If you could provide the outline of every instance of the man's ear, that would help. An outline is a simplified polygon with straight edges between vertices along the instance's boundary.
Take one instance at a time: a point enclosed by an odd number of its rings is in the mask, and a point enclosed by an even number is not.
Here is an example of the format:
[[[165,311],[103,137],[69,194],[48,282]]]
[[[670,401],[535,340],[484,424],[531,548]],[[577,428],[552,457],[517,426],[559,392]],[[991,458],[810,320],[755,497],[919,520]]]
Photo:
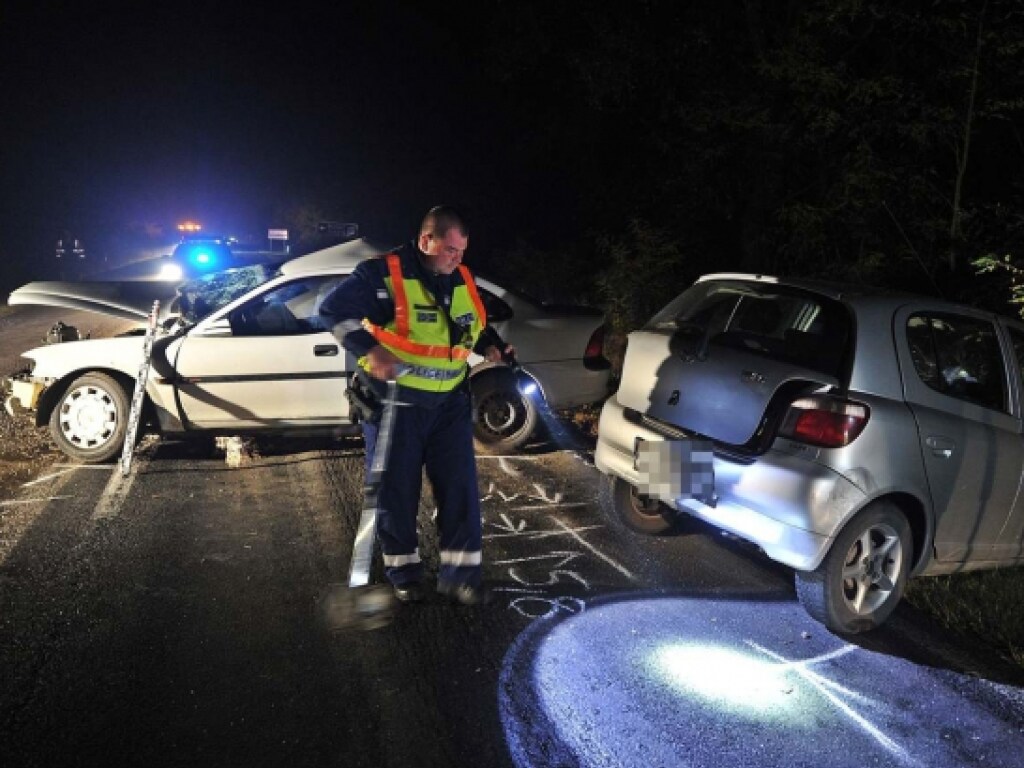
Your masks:
[[[420,233],[418,241],[418,245],[420,250],[425,253],[428,249],[431,237],[430,233]]]

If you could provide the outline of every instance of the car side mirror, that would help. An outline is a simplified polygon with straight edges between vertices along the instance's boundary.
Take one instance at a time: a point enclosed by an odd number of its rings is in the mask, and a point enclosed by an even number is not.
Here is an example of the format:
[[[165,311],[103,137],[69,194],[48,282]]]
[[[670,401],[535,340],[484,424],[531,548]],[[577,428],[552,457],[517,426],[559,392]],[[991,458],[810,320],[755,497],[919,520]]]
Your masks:
[[[233,336],[229,320],[225,317],[212,321],[201,329],[200,334],[204,337],[226,337]]]

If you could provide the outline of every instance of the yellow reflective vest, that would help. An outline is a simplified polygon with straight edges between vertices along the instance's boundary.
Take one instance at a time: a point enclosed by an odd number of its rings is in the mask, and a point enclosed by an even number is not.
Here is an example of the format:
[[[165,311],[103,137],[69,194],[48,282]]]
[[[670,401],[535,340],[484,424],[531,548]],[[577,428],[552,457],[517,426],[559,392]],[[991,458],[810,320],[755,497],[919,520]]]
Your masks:
[[[442,393],[454,390],[464,379],[468,370],[467,359],[486,323],[486,313],[471,274],[462,264],[457,269],[462,281],[454,287],[448,314],[463,334],[452,344],[450,325],[446,311],[426,289],[420,280],[403,276],[400,257],[393,253],[385,256],[388,272],[385,282],[395,307],[394,318],[383,328],[364,318],[362,325],[381,344],[410,367],[397,380],[400,385],[420,390]],[[357,363],[365,370],[369,370],[368,359],[364,355]]]

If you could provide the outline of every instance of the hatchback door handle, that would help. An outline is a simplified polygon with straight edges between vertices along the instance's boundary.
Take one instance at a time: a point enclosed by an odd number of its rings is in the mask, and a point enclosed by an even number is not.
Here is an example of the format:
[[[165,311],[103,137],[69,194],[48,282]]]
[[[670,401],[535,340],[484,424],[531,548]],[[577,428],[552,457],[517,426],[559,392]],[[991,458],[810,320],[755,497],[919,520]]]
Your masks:
[[[954,441],[948,438],[941,436],[928,436],[925,441],[926,444],[934,455],[944,458],[950,458],[956,446]]]
[[[339,352],[339,347],[334,344],[319,344],[314,346],[314,356],[337,356]]]

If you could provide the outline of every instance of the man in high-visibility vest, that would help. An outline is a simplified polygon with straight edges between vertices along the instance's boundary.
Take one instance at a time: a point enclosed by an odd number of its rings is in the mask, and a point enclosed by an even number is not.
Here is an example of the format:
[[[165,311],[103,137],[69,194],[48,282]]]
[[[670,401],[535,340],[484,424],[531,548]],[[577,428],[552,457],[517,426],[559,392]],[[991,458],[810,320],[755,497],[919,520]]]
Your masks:
[[[469,270],[461,264],[469,240],[463,218],[451,207],[437,206],[426,214],[417,239],[386,255],[364,261],[322,303],[320,314],[344,347],[358,357],[358,380],[379,403],[384,398],[385,382],[394,379],[399,384],[388,463],[379,490],[377,527],[386,573],[400,601],[418,602],[424,599],[423,566],[419,553],[416,522],[421,486],[421,471],[424,466],[436,499],[440,554],[437,591],[451,600],[468,605],[483,603],[489,595],[481,580],[481,516],[472,434],[472,421],[467,358],[472,350],[493,362],[501,361],[502,352],[513,352],[487,324],[486,313]],[[363,421],[367,472],[371,466],[379,425],[372,419]]]

